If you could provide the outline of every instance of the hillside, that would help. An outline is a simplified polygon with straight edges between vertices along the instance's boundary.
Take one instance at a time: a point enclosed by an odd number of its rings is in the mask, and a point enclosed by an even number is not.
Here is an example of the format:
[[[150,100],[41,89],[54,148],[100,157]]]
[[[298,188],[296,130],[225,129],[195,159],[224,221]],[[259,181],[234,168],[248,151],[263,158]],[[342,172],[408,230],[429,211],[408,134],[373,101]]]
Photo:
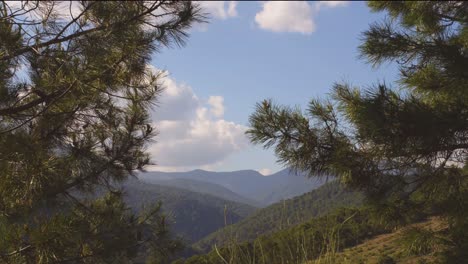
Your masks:
[[[123,186],[126,195],[125,200],[132,209],[139,210],[142,206],[153,204],[161,201],[163,210],[169,217],[169,222],[172,229],[175,233],[184,237],[188,242],[197,240],[207,235],[228,224],[236,223],[250,214],[256,209],[248,205],[222,199],[211,195],[193,192],[178,188],[154,184],[151,184],[134,179],[126,182]]]
[[[344,208],[318,218],[314,218],[302,224],[267,235],[263,235],[251,242],[243,243],[238,243],[234,241],[225,247],[219,247],[207,254],[194,256],[186,260],[181,259],[173,263],[197,264],[204,263],[208,264],[227,263],[270,263],[274,264],[291,263],[319,264],[332,263],[344,263],[348,264],[361,263],[382,264],[405,263],[433,263],[441,249],[439,245],[428,240],[424,242],[416,242],[415,237],[404,237],[416,228],[425,232],[439,232],[447,229],[447,223],[436,217],[413,219],[413,223],[396,229],[397,226],[383,223],[373,218],[369,210],[364,208],[358,209]]]
[[[261,206],[259,202],[246,198],[218,184],[191,179],[180,178],[166,179],[150,178],[146,177],[142,177],[141,180],[150,183],[179,188],[195,192],[207,194],[214,196],[219,197],[226,200],[237,202],[250,205],[257,207]]]
[[[256,202],[258,204],[265,206],[272,204],[281,200],[291,198],[306,193],[323,185],[328,180],[324,178],[320,179],[316,178],[309,179],[302,174],[297,175],[288,169],[285,169],[269,176],[262,176],[259,172],[252,170],[245,170],[229,172],[213,172],[201,170],[195,170],[187,172],[148,172],[140,174],[139,178],[148,182],[152,182],[164,180],[183,179],[187,179],[200,181],[219,185],[241,196]]]
[[[277,203],[265,208],[260,209],[250,216],[233,225],[228,226],[211,234],[197,242],[194,246],[204,251],[209,251],[214,244],[221,246],[232,241],[233,238],[236,241],[250,241],[263,234],[267,234],[296,225],[340,207],[356,205],[361,203],[362,197],[359,193],[347,191],[336,182],[331,182],[317,189],[303,195]]]
[[[274,233],[260,236],[250,242],[240,243],[234,240],[225,246],[214,249],[207,254],[194,256],[186,260],[180,260],[176,263],[196,264],[205,263],[215,264],[220,263],[273,263],[303,263],[307,261],[315,259],[329,252],[336,252],[340,249],[350,247],[361,243],[371,237],[388,232],[391,228],[377,221],[373,221],[367,209],[347,208],[343,208],[317,218],[313,218],[306,222]]]
[[[339,263],[364,263],[375,264],[382,263],[384,259],[389,263],[400,263],[404,264],[429,263],[433,263],[435,259],[438,250],[436,248],[432,248],[428,252],[424,252],[420,254],[412,254],[406,250],[401,246],[403,234],[408,232],[412,228],[421,228],[428,231],[441,231],[447,227],[446,223],[437,217],[431,217],[425,221],[407,226],[390,233],[382,234],[369,239],[362,243],[353,247],[347,248],[340,252],[316,259],[307,263],[308,264],[328,263],[326,259],[333,259],[334,262]]]

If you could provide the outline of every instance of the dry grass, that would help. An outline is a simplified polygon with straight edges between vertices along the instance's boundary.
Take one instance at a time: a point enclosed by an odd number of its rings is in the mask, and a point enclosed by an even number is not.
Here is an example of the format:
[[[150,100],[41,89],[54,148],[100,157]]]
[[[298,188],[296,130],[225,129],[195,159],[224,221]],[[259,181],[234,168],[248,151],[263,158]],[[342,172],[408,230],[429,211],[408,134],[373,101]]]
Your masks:
[[[434,260],[433,251],[431,255],[421,256],[407,256],[399,244],[399,239],[407,228],[403,228],[394,232],[377,236],[368,240],[361,244],[354,247],[348,248],[336,254],[331,258],[324,256],[316,260],[308,262],[307,264],[342,263],[351,263],[355,264],[364,263],[378,263],[379,258],[384,255],[390,256],[392,258],[398,263],[414,264],[421,263],[432,263]],[[439,218],[434,217],[426,221],[409,226],[412,227],[417,227],[425,229],[429,229],[435,231],[440,231],[446,228],[448,226]]]

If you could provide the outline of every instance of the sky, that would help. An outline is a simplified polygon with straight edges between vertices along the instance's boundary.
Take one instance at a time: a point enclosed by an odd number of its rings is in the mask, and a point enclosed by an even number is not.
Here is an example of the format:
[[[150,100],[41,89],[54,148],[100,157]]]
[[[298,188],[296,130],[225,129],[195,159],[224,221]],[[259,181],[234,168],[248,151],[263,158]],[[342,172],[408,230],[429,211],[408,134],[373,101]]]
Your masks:
[[[164,48],[154,55],[149,68],[157,72],[162,71],[166,73],[163,82],[165,88],[151,113],[152,123],[159,133],[152,144],[147,147],[154,165],[145,168],[151,171],[188,171],[196,169],[215,171],[256,170],[266,176],[283,169],[283,165],[278,163],[273,150],[251,144],[244,132],[249,128],[248,119],[255,109],[255,105],[265,99],[271,99],[276,103],[305,109],[311,99],[326,98],[334,83],[345,82],[364,89],[379,82],[393,83],[398,77],[398,70],[395,64],[385,64],[375,69],[359,57],[358,48],[362,40],[362,32],[369,28],[370,24],[381,21],[386,17],[384,13],[372,13],[365,2],[349,1],[318,1],[314,2],[294,1],[202,1],[196,2],[209,17],[208,23],[194,25],[189,31],[190,35],[185,46]],[[76,2],[59,3],[60,14],[66,19],[70,18],[70,12],[79,14],[80,10]],[[9,2],[10,6],[21,7],[21,2]]]
[[[358,57],[358,47],[361,42],[361,33],[367,29],[371,23],[382,20],[386,14],[371,12],[366,3],[341,1],[329,2],[246,2],[220,1],[216,2],[200,2],[202,9],[210,15],[209,23],[194,26],[191,30],[186,46],[167,48],[152,57],[153,68],[168,71],[164,83],[166,87],[152,113],[152,119],[159,132],[155,144],[148,147],[156,166],[149,166],[148,170],[175,171],[186,171],[194,169],[202,169],[214,171],[228,171],[252,169],[267,175],[282,170],[282,164],[278,164],[272,149],[266,150],[259,146],[252,145],[244,133],[248,127],[248,117],[254,112],[255,104],[265,99],[271,99],[276,103],[304,108],[311,98],[325,98],[335,82],[345,82],[364,88],[381,81],[390,82],[398,79],[395,65],[387,64],[374,68]]]
[[[361,34],[370,24],[384,19],[386,14],[370,12],[365,2],[347,1],[286,2],[278,1],[206,1],[197,3],[208,16],[208,23],[193,25],[186,46],[165,48],[152,57],[150,68],[155,71],[166,71],[163,81],[165,88],[151,114],[153,124],[159,132],[154,143],[148,146],[154,165],[146,168],[152,171],[186,171],[197,169],[215,171],[256,170],[267,176],[282,169],[283,165],[278,163],[272,149],[265,149],[250,143],[245,133],[248,128],[248,117],[254,112],[256,103],[269,98],[276,103],[305,109],[310,99],[326,97],[335,82],[346,82],[358,87],[365,88],[382,81],[389,83],[397,79],[397,68],[392,63],[373,68],[358,56],[358,47],[361,42]],[[78,6],[64,2],[62,7],[65,18],[69,16],[68,12],[80,12]],[[20,7],[20,2],[8,2],[12,6]]]

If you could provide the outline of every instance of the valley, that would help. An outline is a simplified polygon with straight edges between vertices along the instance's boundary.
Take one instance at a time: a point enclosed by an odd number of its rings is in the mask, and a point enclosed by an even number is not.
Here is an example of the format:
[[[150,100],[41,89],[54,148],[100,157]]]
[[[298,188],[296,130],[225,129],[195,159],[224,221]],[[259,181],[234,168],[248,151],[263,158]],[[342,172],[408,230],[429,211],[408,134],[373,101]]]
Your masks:
[[[201,170],[197,170],[186,172],[149,172],[140,174],[139,177],[143,181],[169,185],[179,187],[197,189],[198,191],[216,195],[224,195],[237,201],[250,203],[264,207],[279,201],[297,196],[315,189],[331,179],[326,177],[319,179],[315,178],[307,179],[304,174],[297,174],[288,169],[284,169],[269,176],[263,176],[259,172],[252,170],[246,170],[227,172],[214,172]],[[222,191],[214,185],[225,187],[228,191]],[[206,185],[200,184],[200,182],[207,183]],[[189,184],[188,180],[193,180]]]

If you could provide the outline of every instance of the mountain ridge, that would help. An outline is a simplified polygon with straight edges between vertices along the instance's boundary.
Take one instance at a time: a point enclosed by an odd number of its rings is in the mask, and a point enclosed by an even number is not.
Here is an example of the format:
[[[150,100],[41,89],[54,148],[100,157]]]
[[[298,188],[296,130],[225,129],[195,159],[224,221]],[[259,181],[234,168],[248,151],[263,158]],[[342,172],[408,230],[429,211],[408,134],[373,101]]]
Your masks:
[[[144,181],[149,183],[161,185],[174,187],[200,193],[207,194],[219,197],[223,199],[241,203],[249,205],[256,207],[261,207],[261,204],[256,201],[250,199],[242,196],[218,184],[197,180],[192,179],[180,178],[176,178],[172,179],[141,179]]]
[[[136,211],[140,210],[144,206],[161,202],[163,212],[167,215],[171,229],[174,233],[181,236],[189,242],[197,240],[229,224],[235,223],[254,212],[256,208],[249,205],[223,199],[219,197],[207,194],[194,192],[180,188],[149,183],[141,181],[137,179],[130,179],[120,185],[125,193],[124,199],[131,208]]]
[[[263,206],[267,206],[283,199],[288,199],[310,191],[319,187],[329,180],[325,178],[314,178],[308,179],[304,173],[295,173],[287,168],[268,176],[264,176],[255,170],[243,170],[227,172],[216,172],[201,170],[199,169],[186,172],[162,172],[156,171],[143,173],[138,176],[145,181],[156,181],[172,179],[181,179],[179,178],[201,181],[219,185],[241,196],[254,201]]]

